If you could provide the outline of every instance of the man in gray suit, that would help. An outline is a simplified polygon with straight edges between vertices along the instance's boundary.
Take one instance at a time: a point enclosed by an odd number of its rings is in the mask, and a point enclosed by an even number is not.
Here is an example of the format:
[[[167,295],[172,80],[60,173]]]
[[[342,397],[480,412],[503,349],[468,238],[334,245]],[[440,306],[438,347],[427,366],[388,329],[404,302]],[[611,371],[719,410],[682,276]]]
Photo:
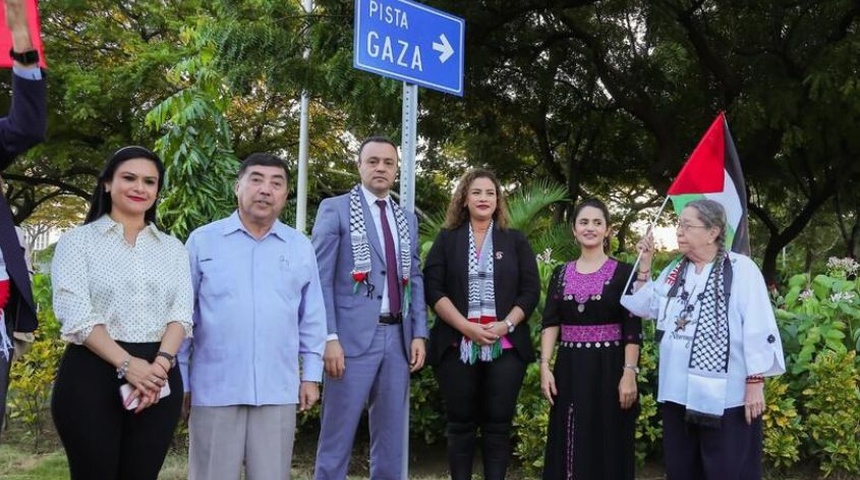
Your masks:
[[[361,181],[347,194],[324,200],[320,205],[313,230],[312,241],[316,252],[327,315],[328,336],[324,357],[325,374],[322,407],[322,422],[315,469],[315,480],[342,480],[346,477],[355,434],[364,406],[368,406],[371,443],[370,476],[375,480],[401,480],[403,474],[408,412],[409,375],[423,366],[425,358],[426,314],[419,256],[416,217],[391,200],[389,193],[397,174],[398,158],[396,146],[386,137],[370,137],[359,148],[358,165]]]

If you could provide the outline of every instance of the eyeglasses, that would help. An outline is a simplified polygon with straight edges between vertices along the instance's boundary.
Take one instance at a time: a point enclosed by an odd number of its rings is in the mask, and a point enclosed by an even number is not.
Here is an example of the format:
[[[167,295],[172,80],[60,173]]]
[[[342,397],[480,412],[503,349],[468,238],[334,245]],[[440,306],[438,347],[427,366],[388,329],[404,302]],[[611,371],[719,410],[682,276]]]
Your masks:
[[[694,228],[705,228],[705,229],[709,228],[708,226],[704,225],[693,225],[685,223],[681,223],[677,224],[676,228],[686,233],[689,229]]]

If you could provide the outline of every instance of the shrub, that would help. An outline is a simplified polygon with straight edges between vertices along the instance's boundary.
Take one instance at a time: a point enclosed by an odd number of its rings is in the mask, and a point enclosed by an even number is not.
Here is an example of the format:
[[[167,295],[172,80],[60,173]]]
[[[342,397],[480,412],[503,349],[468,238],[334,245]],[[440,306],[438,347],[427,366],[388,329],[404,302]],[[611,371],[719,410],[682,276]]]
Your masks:
[[[544,453],[547,436],[549,417],[549,404],[542,395],[540,388],[540,369],[538,363],[533,363],[528,366],[522,388],[517,403],[516,413],[513,422],[515,434],[515,440],[514,455],[520,459],[522,466],[524,478],[539,478],[543,470],[544,460]]]
[[[801,423],[801,418],[795,406],[795,400],[788,393],[789,384],[786,378],[779,377],[767,379],[765,387],[766,410],[763,415],[764,430],[763,451],[766,461],[773,466],[779,468],[785,468],[790,467],[797,463],[800,458],[800,447],[806,436]]]
[[[831,351],[823,351],[810,366],[809,385],[802,393],[807,413],[807,427],[811,441],[810,449],[813,456],[819,460],[821,470],[827,475],[839,471],[856,474],[860,472],[860,403],[860,374],[856,359],[856,352],[839,353]]]
[[[60,360],[65,348],[65,343],[59,339],[59,325],[51,308],[51,290],[50,279],[47,275],[37,274],[33,280],[33,296],[39,308],[40,329],[35,332],[36,339],[29,352],[24,355],[22,359],[14,364],[10,375],[9,398],[9,418],[23,423],[25,435],[33,441],[35,448],[39,448],[42,437],[41,433],[46,425],[51,390]]]

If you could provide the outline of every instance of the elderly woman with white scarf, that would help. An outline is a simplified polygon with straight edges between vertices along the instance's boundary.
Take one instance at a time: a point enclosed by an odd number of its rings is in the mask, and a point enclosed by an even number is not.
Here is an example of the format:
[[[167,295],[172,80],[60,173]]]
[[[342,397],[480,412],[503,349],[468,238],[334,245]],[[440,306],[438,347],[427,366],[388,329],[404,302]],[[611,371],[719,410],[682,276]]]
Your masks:
[[[659,372],[658,401],[661,405],[666,473],[669,480],[701,479],[752,480],[761,479],[762,433],[761,416],[765,409],[764,378],[785,372],[782,345],[764,280],[759,269],[749,257],[725,250],[726,216],[723,206],[710,199],[690,201],[680,214],[676,232],[681,257],[667,266],[653,282],[650,270],[655,244],[650,231],[637,244],[641,259],[633,294],[622,297],[622,304],[635,315],[656,319],[659,348]]]

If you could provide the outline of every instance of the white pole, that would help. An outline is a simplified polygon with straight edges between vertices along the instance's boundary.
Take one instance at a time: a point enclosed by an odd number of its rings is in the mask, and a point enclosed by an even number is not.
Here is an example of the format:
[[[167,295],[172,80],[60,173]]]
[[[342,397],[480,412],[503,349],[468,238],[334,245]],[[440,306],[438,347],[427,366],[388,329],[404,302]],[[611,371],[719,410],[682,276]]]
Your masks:
[[[302,233],[306,233],[307,215],[308,177],[308,143],[309,99],[307,90],[303,90],[301,98],[300,130],[297,180],[296,203],[296,229]],[[303,6],[307,17],[313,12],[313,0],[303,0]],[[310,53],[310,48],[305,48],[303,55],[303,59],[308,60]],[[310,21],[308,21],[308,31],[309,29]]]
[[[402,114],[402,127],[401,150],[402,155],[400,181],[400,201],[401,207],[411,212],[415,211],[415,161],[417,146],[417,124],[418,90],[417,85],[404,82],[403,87]],[[405,397],[404,417],[404,452],[402,470],[402,480],[408,480],[409,448],[410,396],[408,391]],[[411,388],[407,384],[407,389]]]
[[[402,116],[402,131],[401,150],[402,156],[400,180],[401,207],[411,212],[415,210],[415,168],[417,144],[417,125],[418,91],[417,85],[404,82],[403,87]]]
[[[655,225],[657,220],[660,216],[664,210],[668,202],[670,196],[666,196],[662,205],[657,213],[653,218],[646,232],[653,231]],[[642,253],[640,251],[633,266],[630,276],[629,276],[624,288],[622,291],[626,293],[629,287],[633,277],[637,272],[637,268],[640,261]]]

